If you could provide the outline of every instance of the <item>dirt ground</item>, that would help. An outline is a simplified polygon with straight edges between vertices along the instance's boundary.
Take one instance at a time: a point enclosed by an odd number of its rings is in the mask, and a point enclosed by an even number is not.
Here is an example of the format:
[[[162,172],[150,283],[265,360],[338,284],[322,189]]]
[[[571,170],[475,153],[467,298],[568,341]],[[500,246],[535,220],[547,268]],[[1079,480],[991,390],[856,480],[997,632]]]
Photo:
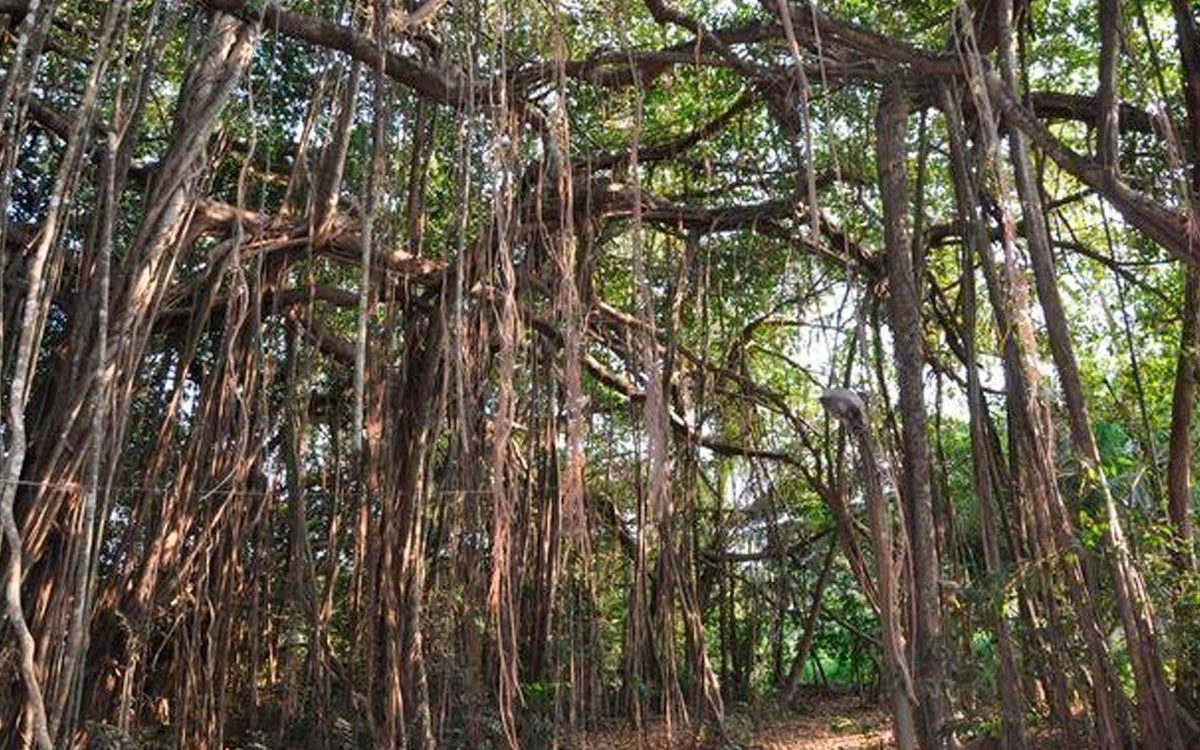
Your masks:
[[[894,747],[890,719],[880,706],[870,705],[864,706],[856,696],[824,696],[818,701],[802,707],[800,712],[794,717],[757,726],[745,745],[756,750],[881,750]]]
[[[895,749],[889,715],[882,704],[863,704],[856,695],[839,693],[813,693],[803,697],[795,711],[784,715],[731,710],[728,717],[728,743],[721,743],[709,738],[696,738],[689,732],[676,730],[669,739],[662,725],[656,725],[640,736],[628,726],[581,734],[566,746],[570,750],[715,750],[732,747],[741,750],[891,750]],[[1072,750],[1079,746],[1043,730],[1031,730],[1031,748],[1038,750]],[[996,740],[974,739],[963,742],[961,750],[998,750],[1000,744]]]
[[[879,705],[863,705],[855,695],[821,694],[803,698],[797,711],[785,717],[774,715],[752,720],[740,712],[731,712],[728,723],[728,738],[733,746],[751,750],[886,750],[894,747],[888,716]],[[636,731],[626,727],[586,733],[576,738],[569,746],[575,750],[658,750],[694,748],[706,750],[723,746],[711,740],[694,738],[690,732],[676,730],[669,739],[662,725],[656,725],[640,737]]]
[[[803,703],[795,716],[755,725],[743,745],[756,750],[882,750],[895,747],[889,717],[880,705],[863,705],[856,695],[822,695],[807,703]]]

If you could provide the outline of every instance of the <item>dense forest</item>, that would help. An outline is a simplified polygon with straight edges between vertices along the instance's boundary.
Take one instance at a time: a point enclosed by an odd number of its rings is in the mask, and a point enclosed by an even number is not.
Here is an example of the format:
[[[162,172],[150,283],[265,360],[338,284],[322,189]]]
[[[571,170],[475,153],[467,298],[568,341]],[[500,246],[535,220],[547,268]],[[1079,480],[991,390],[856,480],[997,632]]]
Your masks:
[[[883,725],[869,747],[1148,750],[1200,748],[1200,575],[1196,560],[1193,428],[1200,348],[1200,8],[1190,0],[831,0],[809,4],[765,0],[0,0],[0,584],[0,749],[482,749],[638,747],[759,747],[765,721],[789,748],[818,747],[788,722],[833,700],[878,711]]]

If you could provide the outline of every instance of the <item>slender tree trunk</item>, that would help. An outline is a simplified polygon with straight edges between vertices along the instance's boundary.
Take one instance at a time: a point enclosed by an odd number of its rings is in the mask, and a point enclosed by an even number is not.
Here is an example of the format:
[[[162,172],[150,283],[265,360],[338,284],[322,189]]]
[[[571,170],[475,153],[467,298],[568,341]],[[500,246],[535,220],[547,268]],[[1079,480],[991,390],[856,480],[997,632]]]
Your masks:
[[[871,431],[870,415],[860,397],[846,390],[827,391],[822,400],[825,408],[842,421],[858,440],[859,473],[867,503],[870,532],[875,551],[880,623],[883,642],[883,665],[881,676],[891,700],[894,729],[899,750],[917,750],[918,732],[912,709],[917,699],[907,665],[901,631],[897,581],[894,565],[891,520],[884,494]]]
[[[49,200],[48,212],[31,256],[26,276],[27,290],[21,313],[21,323],[9,388],[2,486],[0,490],[0,531],[7,550],[7,563],[2,575],[6,615],[16,635],[19,653],[19,667],[26,694],[26,711],[38,750],[50,750],[67,704],[82,651],[84,604],[90,584],[91,526],[86,530],[87,547],[76,558],[81,569],[76,592],[75,618],[70,629],[65,681],[56,692],[54,711],[47,713],[35,640],[26,619],[21,591],[25,576],[21,530],[15,516],[15,500],[21,484],[28,446],[25,414],[40,353],[44,324],[53,292],[56,262],[54,258],[78,182],[80,165],[91,141],[91,127],[100,83],[108,66],[112,36],[123,5],[117,2],[106,10],[97,48]]]
[[[1041,596],[1051,623],[1055,621],[1056,604],[1050,560],[1057,559],[1065,576],[1065,587],[1079,619],[1079,626],[1089,654],[1091,670],[1090,680],[1096,721],[1096,739],[1100,747],[1110,750],[1123,748],[1128,731],[1122,692],[1096,605],[1097,587],[1082,559],[1082,548],[1057,485],[1053,454],[1053,423],[1041,390],[1042,377],[1034,363],[1037,347],[1028,313],[1029,300],[1025,276],[1017,261],[1016,224],[1003,198],[993,202],[998,212],[1003,253],[1003,288],[992,269],[990,246],[979,247],[1003,353],[1014,446],[1023,460],[1014,461],[1019,485],[1030,502],[1038,558],[1041,562]],[[977,93],[973,98],[980,115],[980,149],[999,184],[999,196],[1005,196],[1011,183],[999,150],[999,139],[990,98]],[[1003,1],[997,11],[1007,72],[1015,71],[1015,39],[1011,27],[1012,5]],[[974,81],[972,91],[986,78],[979,58],[967,51],[961,55]],[[1056,659],[1057,647],[1049,655],[1050,660]]]
[[[1107,521],[1106,540],[1114,555],[1114,578],[1117,600],[1137,684],[1142,739],[1148,749],[1183,747],[1174,700],[1167,688],[1158,651],[1154,617],[1141,575],[1134,566],[1115,503],[1102,468],[1062,303],[1058,292],[1049,237],[1039,190],[1024,135],[1014,128],[1009,135],[1010,150],[1039,300],[1044,314],[1050,346],[1064,393],[1072,442],[1084,472],[1084,484],[1102,506]],[[1115,27],[1111,44],[1101,51],[1101,137],[1107,139],[1099,150],[1111,160],[1107,167],[1114,171],[1116,143],[1115,100],[1104,110],[1106,95],[1111,100],[1115,95],[1108,87],[1115,88]],[[1016,50],[1010,25],[1006,23],[1002,34],[1001,69],[1010,91],[1017,91]],[[1102,38],[1107,25],[1115,26],[1120,12],[1116,0],[1101,2]]]
[[[820,616],[826,588],[839,546],[836,535],[830,540],[830,546],[813,589],[808,612],[806,616],[801,638],[781,690],[787,703],[794,703],[799,689],[804,667],[811,651]]]
[[[991,456],[986,433],[988,416],[977,365],[976,326],[975,260],[978,246],[991,242],[982,219],[965,146],[966,136],[957,101],[949,88],[942,87],[942,104],[946,113],[951,152],[951,165],[960,221],[963,227],[964,245],[961,267],[964,352],[966,361],[968,401],[974,486],[980,508],[986,569],[991,583],[991,605],[1000,661],[999,688],[1002,706],[1002,744],[1005,750],[1023,750],[1028,746],[1024,720],[1024,701],[1020,689],[1019,672],[1006,613],[1007,601],[1004,570],[1001,560],[990,462]]]

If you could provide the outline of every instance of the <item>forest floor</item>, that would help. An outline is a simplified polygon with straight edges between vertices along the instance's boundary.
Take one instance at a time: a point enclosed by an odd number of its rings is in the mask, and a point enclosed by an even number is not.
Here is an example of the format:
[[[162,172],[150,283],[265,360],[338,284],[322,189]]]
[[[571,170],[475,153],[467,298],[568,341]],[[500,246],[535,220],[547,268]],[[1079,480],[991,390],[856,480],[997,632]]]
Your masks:
[[[795,714],[785,717],[772,717],[750,723],[743,738],[731,737],[736,742],[749,750],[881,750],[894,747],[889,716],[881,705],[865,704],[855,694],[814,694],[804,698]]]
[[[795,711],[761,710],[745,707],[733,707],[727,713],[727,743],[694,738],[690,732],[676,730],[670,739],[661,723],[652,725],[640,739],[637,731],[625,725],[582,734],[566,746],[571,750],[715,750],[733,747],[742,750],[895,750],[890,719],[884,704],[866,703],[855,693],[817,691],[803,694]],[[1070,742],[1045,730],[1033,730],[1031,734],[1031,747],[1037,750],[1069,750]],[[963,741],[962,750],[995,750],[1000,746],[996,740],[976,738]]]
[[[777,712],[761,713],[732,709],[727,719],[728,745],[749,750],[882,750],[894,748],[888,715],[882,706],[863,703],[857,695],[838,693],[814,693],[803,696],[797,710],[784,715]],[[676,730],[669,739],[664,726],[658,724],[648,729],[640,739],[637,731],[627,726],[586,733],[569,746],[577,750],[598,750],[605,748],[628,750],[665,750],[669,748],[696,748],[700,750],[721,747],[719,743],[693,740],[690,732]]]

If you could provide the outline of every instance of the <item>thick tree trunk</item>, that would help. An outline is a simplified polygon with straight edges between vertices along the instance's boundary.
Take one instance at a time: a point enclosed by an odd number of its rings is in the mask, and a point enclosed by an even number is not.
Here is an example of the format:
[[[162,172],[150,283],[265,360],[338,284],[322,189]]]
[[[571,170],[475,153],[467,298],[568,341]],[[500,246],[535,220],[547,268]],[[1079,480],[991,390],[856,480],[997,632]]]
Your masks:
[[[906,128],[907,108],[901,83],[894,81],[884,86],[876,121],[876,147],[880,176],[889,287],[890,326],[893,335],[903,435],[904,496],[912,554],[916,614],[913,633],[921,742],[923,750],[938,750],[949,746],[951,739],[946,729],[946,705],[941,628],[941,603],[939,585],[939,562],[931,492],[930,465],[924,397],[924,336],[912,265],[911,247],[907,225]]]
[[[1174,534],[1173,564],[1183,582],[1196,570],[1193,506],[1191,428],[1195,407],[1196,383],[1200,370],[1200,269],[1189,267],[1185,269],[1186,279],[1179,349],[1173,393],[1168,469],[1168,518]],[[1191,203],[1191,220],[1200,224],[1200,35],[1197,31],[1196,8],[1189,0],[1171,0],[1176,23],[1176,38],[1183,70],[1188,139],[1191,157],[1189,188]],[[1176,675],[1176,694],[1182,706],[1194,716],[1200,713],[1200,637],[1200,608],[1190,602],[1185,590],[1181,590],[1175,604],[1176,627],[1180,629],[1180,653],[1177,658]]]
[[[1197,356],[1200,345],[1200,270],[1187,267],[1179,349],[1173,390],[1168,465],[1168,518],[1173,534],[1172,564],[1181,581],[1187,581],[1196,568],[1192,507],[1193,497],[1191,472],[1192,458],[1192,424],[1195,407],[1196,384],[1198,371]],[[1189,602],[1186,585],[1181,587],[1175,603],[1175,625],[1179,632],[1179,653],[1176,660],[1175,691],[1181,706],[1194,714],[1200,709],[1200,641],[1193,636],[1200,631],[1200,613],[1195,605]]]

